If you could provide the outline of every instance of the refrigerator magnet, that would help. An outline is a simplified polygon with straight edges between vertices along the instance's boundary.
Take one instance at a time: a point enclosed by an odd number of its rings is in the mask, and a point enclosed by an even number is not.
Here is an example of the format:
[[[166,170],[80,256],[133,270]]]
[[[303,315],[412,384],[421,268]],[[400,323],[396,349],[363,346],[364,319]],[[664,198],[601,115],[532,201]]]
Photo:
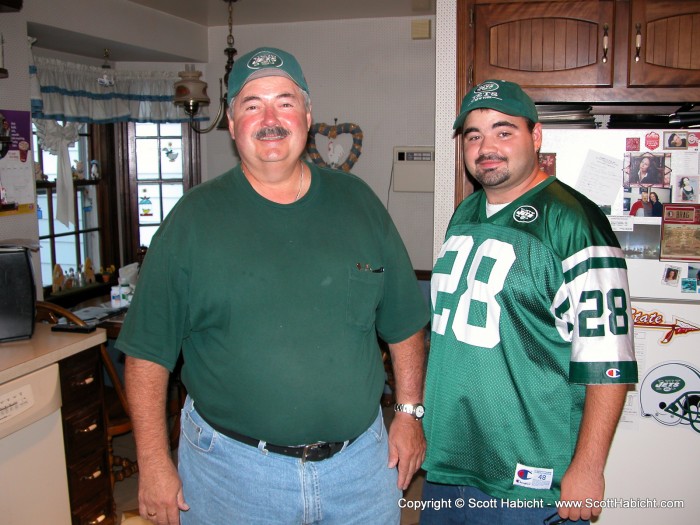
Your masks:
[[[677,286],[679,282],[680,278],[680,268],[676,266],[667,265],[664,270],[662,282],[666,285],[671,286]]]

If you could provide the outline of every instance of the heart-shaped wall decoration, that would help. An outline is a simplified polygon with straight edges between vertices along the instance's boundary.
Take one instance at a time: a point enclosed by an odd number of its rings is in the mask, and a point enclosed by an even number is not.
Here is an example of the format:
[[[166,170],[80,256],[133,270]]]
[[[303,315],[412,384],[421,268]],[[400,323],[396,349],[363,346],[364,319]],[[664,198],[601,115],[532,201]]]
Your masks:
[[[346,123],[331,125],[323,123],[316,123],[310,127],[307,143],[307,152],[312,161],[319,166],[340,169],[347,172],[351,169],[361,154],[363,134],[361,129],[358,125],[351,123]],[[324,158],[320,155],[316,140],[318,135],[327,138],[327,153]],[[339,135],[349,135],[352,140],[348,153],[347,148],[343,147],[342,142],[338,140]]]

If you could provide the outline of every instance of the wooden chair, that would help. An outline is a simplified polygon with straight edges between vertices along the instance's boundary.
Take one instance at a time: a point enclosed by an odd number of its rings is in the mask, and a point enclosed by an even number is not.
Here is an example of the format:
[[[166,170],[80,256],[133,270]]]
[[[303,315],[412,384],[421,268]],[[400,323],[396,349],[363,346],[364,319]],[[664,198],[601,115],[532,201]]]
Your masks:
[[[124,457],[115,455],[113,449],[113,438],[132,431],[132,426],[128,413],[128,403],[123,385],[112,360],[109,355],[105,343],[100,345],[101,361],[113,386],[104,386],[105,408],[105,413],[108,444],[108,455],[112,490],[116,481],[120,481],[138,472],[138,466],[136,462]],[[61,317],[65,317],[69,322],[86,327],[86,323],[72,312],[60,306],[48,302],[36,301],[36,319],[54,324],[58,322]]]

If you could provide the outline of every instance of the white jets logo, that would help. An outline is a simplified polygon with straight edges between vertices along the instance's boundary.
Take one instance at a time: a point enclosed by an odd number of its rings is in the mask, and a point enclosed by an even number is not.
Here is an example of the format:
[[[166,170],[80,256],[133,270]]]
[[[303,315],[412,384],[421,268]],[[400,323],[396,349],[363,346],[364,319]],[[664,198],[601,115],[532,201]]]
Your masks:
[[[513,212],[513,219],[518,222],[523,223],[529,223],[533,222],[537,219],[538,215],[538,211],[533,207],[529,205],[521,206]]]

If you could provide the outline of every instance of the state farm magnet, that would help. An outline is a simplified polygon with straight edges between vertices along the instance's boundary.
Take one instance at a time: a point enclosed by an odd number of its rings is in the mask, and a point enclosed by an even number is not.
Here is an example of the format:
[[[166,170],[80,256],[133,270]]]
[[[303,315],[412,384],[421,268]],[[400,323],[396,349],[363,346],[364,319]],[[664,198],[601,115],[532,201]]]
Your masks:
[[[654,150],[658,148],[660,144],[660,135],[655,132],[649,132],[645,137],[645,146],[650,150]]]

